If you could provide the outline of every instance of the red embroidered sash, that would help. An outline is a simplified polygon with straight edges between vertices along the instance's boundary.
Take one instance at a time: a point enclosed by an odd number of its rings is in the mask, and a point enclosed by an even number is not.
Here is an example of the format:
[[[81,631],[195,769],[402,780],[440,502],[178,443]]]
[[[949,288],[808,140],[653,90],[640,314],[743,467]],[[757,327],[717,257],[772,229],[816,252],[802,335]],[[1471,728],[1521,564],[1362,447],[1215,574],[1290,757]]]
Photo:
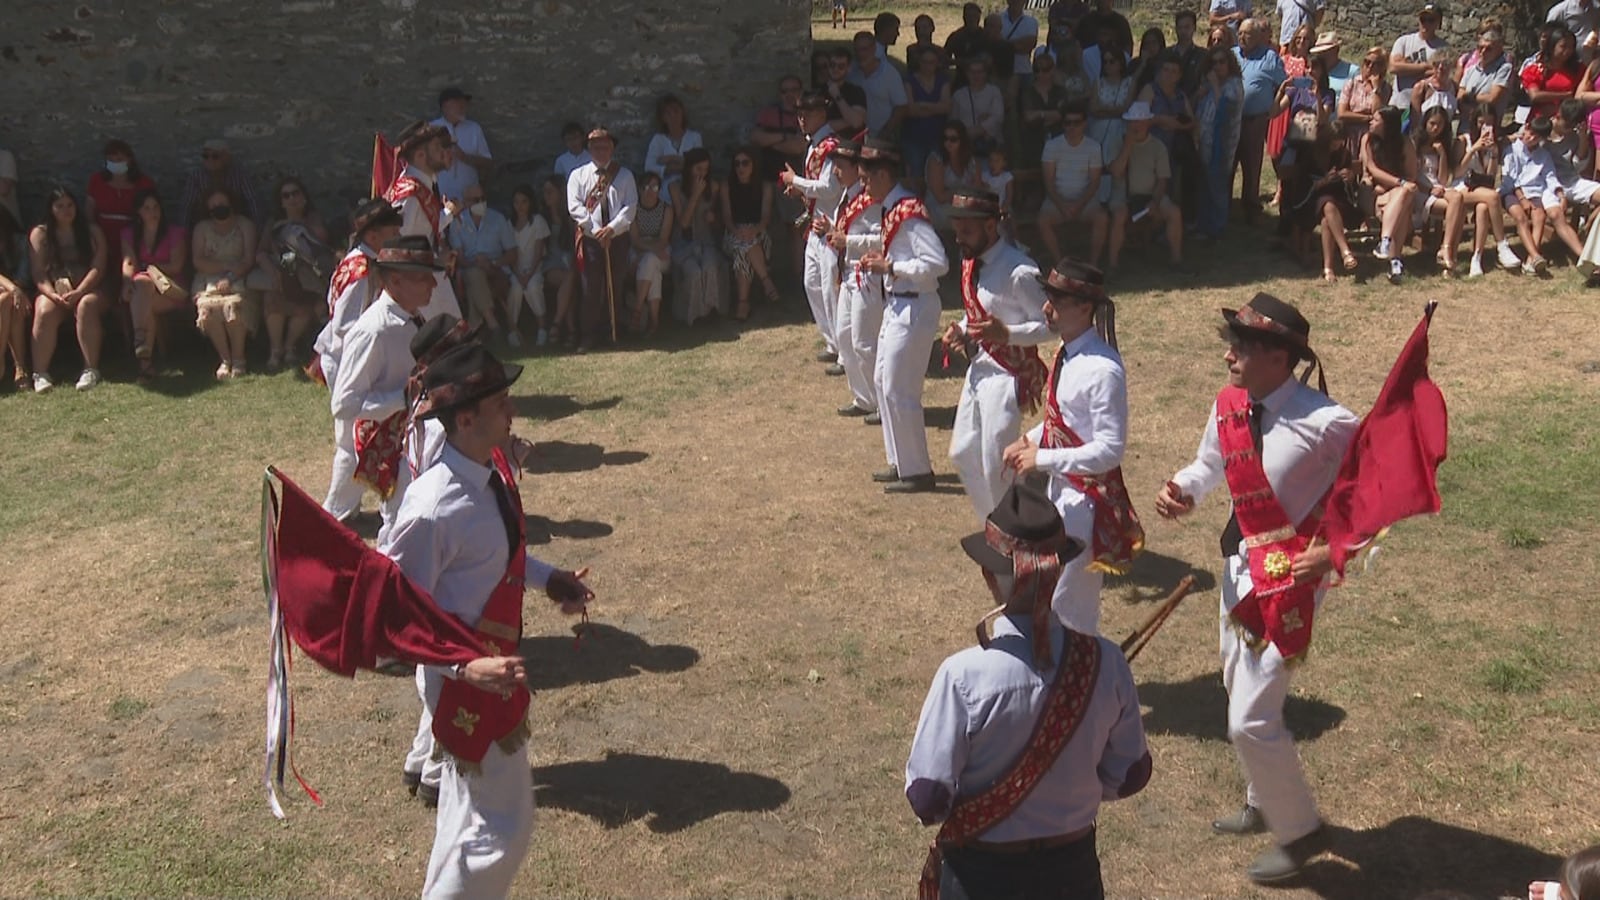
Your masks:
[[[1037,411],[1039,403],[1049,379],[1049,372],[1035,347],[1025,347],[1009,344],[997,344],[981,337],[977,339],[978,346],[1004,370],[1014,378],[1016,396],[1020,409],[1030,415]],[[961,285],[963,303],[969,325],[981,326],[992,318],[981,303],[977,285],[977,259],[963,259]]]
[[[1145,535],[1119,467],[1097,476],[1068,475],[1067,480],[1076,489],[1090,498],[1094,504],[1091,570],[1117,575],[1127,574],[1135,557],[1144,549]],[[1075,448],[1085,443],[1066,422],[1057,403],[1057,383],[1053,379],[1049,384],[1047,401],[1044,406],[1044,428],[1040,449]],[[1059,374],[1065,345],[1058,350],[1054,370]]]
[[[614,160],[607,168],[596,170],[597,176],[596,183],[586,196],[584,203],[586,209],[592,212],[602,204],[613,181],[621,168],[619,161]],[[574,258],[577,275],[585,275],[588,263],[588,255],[585,249],[585,235],[583,227],[574,227]]]
[[[485,691],[456,678],[445,678],[435,710],[432,727],[435,740],[461,764],[471,766],[481,763],[491,744],[497,743],[509,754],[527,740],[526,714],[532,697],[526,686],[519,685],[506,696]],[[488,653],[495,655],[517,655],[522,632],[522,613],[526,544],[522,506],[515,475],[500,448],[493,450],[493,463],[510,495],[517,528],[517,539],[510,555],[505,576],[494,589],[473,632]]]
[[[1101,646],[1095,637],[1068,630],[1063,656],[1044,708],[1021,756],[997,782],[981,793],[958,801],[941,827],[925,861],[918,887],[918,900],[938,900],[939,884],[944,847],[964,846],[1014,813],[1053,765],[1085,717],[1093,696],[1101,660]]]
[[[920,198],[913,196],[902,198],[891,208],[885,210],[882,227],[884,253],[887,254],[900,228],[909,220],[916,219],[931,221],[926,207]]]
[[[384,198],[399,210],[408,199],[415,199],[419,204],[431,226],[431,240],[435,248],[439,247],[441,242],[440,223],[443,210],[440,202],[430,187],[425,186],[408,174],[402,174],[386,194]]]
[[[370,270],[370,260],[359,247],[350,251],[339,264],[331,278],[327,298],[328,311],[330,318],[334,315],[337,300],[353,282],[367,278]]]
[[[841,198],[840,209],[835,221],[835,230],[848,235],[851,227],[872,204],[872,200],[863,187],[852,199],[847,191],[845,196]],[[841,284],[844,279],[847,248],[840,248],[837,252],[837,271]],[[859,270],[856,274],[859,284]]]
[[[829,134],[816,144],[809,148],[804,164],[804,175],[807,180],[814,180],[820,178],[825,164],[837,148],[839,141],[837,135]],[[816,218],[816,199],[808,199],[806,208],[808,217]]]
[[[1300,656],[1309,646],[1315,609],[1316,582],[1296,586],[1291,572],[1293,559],[1304,550],[1321,526],[1321,504],[1296,527],[1289,519],[1275,495],[1253,443],[1249,425],[1250,397],[1245,389],[1228,386],[1221,390],[1216,401],[1218,438],[1224,464],[1224,473],[1234,504],[1234,512],[1244,541],[1253,589],[1229,612],[1232,619],[1258,641],[1264,639],[1276,645],[1286,661]]]
[[[409,415],[409,410],[402,410],[382,420],[357,419],[355,423],[354,447],[358,461],[352,478],[370,487],[385,501],[394,495],[403,454]]]

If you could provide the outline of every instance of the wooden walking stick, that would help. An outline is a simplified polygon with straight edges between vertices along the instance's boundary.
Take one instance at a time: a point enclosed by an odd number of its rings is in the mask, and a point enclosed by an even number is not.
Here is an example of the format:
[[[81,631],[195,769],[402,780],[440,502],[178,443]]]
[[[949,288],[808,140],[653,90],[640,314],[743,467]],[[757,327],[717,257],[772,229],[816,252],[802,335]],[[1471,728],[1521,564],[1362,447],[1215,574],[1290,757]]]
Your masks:
[[[1130,663],[1134,659],[1184,598],[1193,590],[1195,579],[1193,575],[1186,575],[1144,623],[1121,643],[1121,648]]]
[[[609,243],[603,245],[607,295],[612,343],[615,344],[618,338],[613,279]]]

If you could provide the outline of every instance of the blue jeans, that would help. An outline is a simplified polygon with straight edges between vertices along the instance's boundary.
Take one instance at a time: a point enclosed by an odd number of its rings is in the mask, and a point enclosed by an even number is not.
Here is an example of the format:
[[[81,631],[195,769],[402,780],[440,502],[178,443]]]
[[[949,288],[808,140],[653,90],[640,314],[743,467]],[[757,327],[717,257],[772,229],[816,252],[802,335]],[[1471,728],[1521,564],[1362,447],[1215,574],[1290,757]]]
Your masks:
[[[1231,197],[1233,162],[1231,157],[1225,160],[1202,161],[1199,212],[1197,224],[1199,231],[1213,237],[1220,237],[1227,224]]]

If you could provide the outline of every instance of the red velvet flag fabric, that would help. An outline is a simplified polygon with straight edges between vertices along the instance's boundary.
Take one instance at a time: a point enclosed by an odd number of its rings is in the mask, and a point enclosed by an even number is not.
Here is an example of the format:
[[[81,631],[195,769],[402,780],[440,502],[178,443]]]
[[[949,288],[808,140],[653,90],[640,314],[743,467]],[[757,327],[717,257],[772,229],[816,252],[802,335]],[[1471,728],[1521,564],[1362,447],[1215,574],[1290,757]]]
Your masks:
[[[376,198],[384,196],[402,170],[396,151],[389,143],[383,133],[376,133],[374,139],[374,144],[371,174],[371,197]]]
[[[1387,527],[1409,516],[1438,512],[1441,504],[1436,482],[1438,465],[1446,458],[1448,427],[1444,397],[1428,375],[1429,328],[1436,305],[1430,303],[1391,371],[1370,412],[1366,415],[1345,457],[1326,504],[1324,530],[1336,571],[1343,575],[1348,559]]]

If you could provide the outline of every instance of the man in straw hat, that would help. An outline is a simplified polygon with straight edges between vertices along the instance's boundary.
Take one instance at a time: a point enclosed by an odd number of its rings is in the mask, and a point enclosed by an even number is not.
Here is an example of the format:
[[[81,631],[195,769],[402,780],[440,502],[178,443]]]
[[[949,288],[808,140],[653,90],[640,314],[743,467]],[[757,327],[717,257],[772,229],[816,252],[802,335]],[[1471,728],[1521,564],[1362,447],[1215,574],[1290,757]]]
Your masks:
[[[829,374],[846,374],[840,363],[836,339],[835,315],[837,274],[835,253],[827,244],[825,232],[845,190],[834,156],[840,140],[827,120],[827,96],[810,91],[797,102],[798,122],[811,141],[804,160],[804,173],[796,173],[787,163],[779,176],[779,183],[786,193],[804,198],[806,206],[805,226],[809,228],[805,245],[803,284],[815,322],[823,337],[824,349],[817,356],[818,361],[829,363]]]
[[[454,206],[446,202],[437,183],[438,174],[449,165],[449,131],[418,120],[401,132],[396,143],[397,156],[404,168],[383,196],[402,216],[400,234],[425,237],[434,253],[439,253],[445,246],[443,234],[454,214]],[[445,312],[460,318],[460,307],[445,269],[442,265],[435,274],[435,285],[423,314],[425,319]]]
[[[1220,639],[1223,679],[1228,692],[1228,732],[1247,777],[1246,805],[1238,813],[1211,824],[1218,834],[1241,835],[1270,831],[1275,844],[1255,858],[1247,873],[1252,880],[1265,884],[1294,877],[1307,861],[1326,848],[1327,835],[1282,715],[1293,662],[1304,657],[1331,566],[1326,544],[1320,542],[1321,506],[1360,423],[1353,414],[1304,382],[1319,363],[1309,344],[1310,324],[1293,305],[1259,292],[1242,309],[1222,311],[1228,381],[1216,398],[1194,462],[1173,476],[1157,496],[1157,512],[1168,519],[1187,515],[1207,492],[1226,481],[1234,506],[1221,540],[1224,569]],[[1294,378],[1297,365],[1308,363],[1303,379]]]
[[[964,315],[944,330],[944,348],[969,354],[970,360],[953,427],[948,455],[981,522],[998,503],[1011,473],[1004,464],[1003,451],[1020,436],[1023,416],[1037,412],[1049,375],[1036,347],[1050,339],[1037,263],[1000,235],[1001,204],[998,195],[986,189],[964,188],[954,192],[948,213],[954,227],[956,243],[963,257],[960,284]]]
[[[1091,549],[1063,566],[1051,604],[1065,626],[1089,634],[1098,633],[1101,589],[1105,572],[1124,574],[1144,545],[1144,534],[1123,481],[1120,468],[1126,444],[1128,412],[1124,366],[1115,345],[1114,306],[1104,289],[1102,274],[1092,266],[1064,257],[1040,281],[1047,301],[1044,310],[1049,329],[1062,340],[1051,365],[1044,405],[1044,421],[1004,450],[1004,461],[1020,477],[1037,471],[1047,476],[1046,491],[1061,516],[1068,534]]]
[[[900,152],[893,142],[873,136],[864,143],[861,154],[866,180],[866,193],[883,206],[882,250],[869,252],[860,260],[863,271],[881,278],[886,299],[876,365],[878,395],[889,468],[872,476],[889,494],[931,492],[935,484],[928,451],[922,397],[925,377],[933,345],[939,334],[940,303],[937,280],[949,270],[944,248],[921,200],[899,182],[903,173]]]
[[[1131,797],[1147,784],[1152,771],[1135,685],[1126,659],[1114,643],[1056,625],[1049,604],[1060,567],[1085,548],[1068,534],[1049,499],[1020,483],[1011,487],[987,519],[984,531],[963,538],[962,547],[979,566],[999,606],[978,625],[979,644],[950,656],[940,665],[924,704],[906,768],[906,798],[923,824],[943,823],[922,872],[921,898],[1064,898],[1098,900],[1104,896],[1095,843],[1095,821],[1101,800]]]
[[[567,205],[577,230],[575,264],[583,289],[578,313],[579,353],[585,352],[598,343],[615,340],[617,291],[630,282],[629,233],[639,204],[635,176],[615,158],[616,139],[606,126],[596,126],[588,133],[587,146],[592,160],[571,172],[567,186]]]
[[[1182,274],[1183,218],[1181,209],[1170,195],[1173,171],[1167,145],[1151,136],[1151,128],[1154,117],[1149,101],[1140,100],[1132,103],[1123,115],[1127,131],[1119,155],[1108,164],[1113,181],[1111,198],[1111,223],[1107,268],[1114,274],[1118,267],[1130,224],[1142,222],[1163,229],[1171,268]]]
[[[444,611],[470,627],[490,656],[436,672],[442,679],[432,710],[432,733],[446,759],[439,790],[435,838],[423,891],[423,897],[506,897],[531,843],[535,803],[525,746],[529,733],[526,717],[530,699],[518,646],[522,636],[524,586],[542,587],[566,615],[579,615],[593,596],[578,573],[562,571],[527,555],[523,510],[512,467],[503,452],[515,412],[508,390],[521,374],[521,366],[503,364],[478,343],[470,342],[438,357],[422,375],[418,418],[438,418],[448,438],[439,460],[413,484],[394,527],[379,548]]]
[[[1320,32],[1309,52],[1311,57],[1322,61],[1328,74],[1329,87],[1336,94],[1342,93],[1344,84],[1357,75],[1358,71],[1356,65],[1341,58],[1342,40],[1336,31]]]

